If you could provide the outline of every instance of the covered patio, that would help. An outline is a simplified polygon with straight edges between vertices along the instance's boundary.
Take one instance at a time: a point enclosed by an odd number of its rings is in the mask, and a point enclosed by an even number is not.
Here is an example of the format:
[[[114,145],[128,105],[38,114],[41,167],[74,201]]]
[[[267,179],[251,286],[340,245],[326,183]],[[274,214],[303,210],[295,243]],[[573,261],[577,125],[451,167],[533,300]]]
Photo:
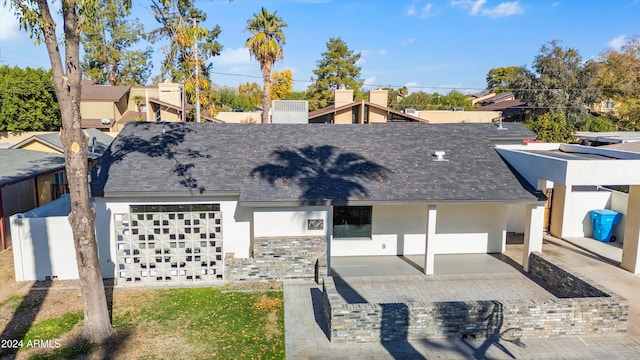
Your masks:
[[[516,257],[501,254],[467,254],[435,255],[434,274],[426,277],[419,264],[424,256],[366,256],[333,258],[331,270],[332,276],[323,278],[323,312],[327,322],[328,336],[332,342],[362,342],[399,341],[411,339],[471,338],[575,336],[625,332],[629,303],[619,296],[550,261],[540,252],[530,254],[529,273],[522,272],[522,266],[512,259],[519,257],[520,249]]]
[[[553,188],[549,230],[551,235],[568,240],[574,238],[585,246],[599,246],[582,240],[593,236],[593,229],[589,217],[589,211],[604,208],[614,210],[623,214],[622,219],[615,234],[622,246],[622,253],[619,261],[621,267],[635,274],[640,274],[640,154],[633,152],[568,144],[552,144],[541,143],[515,146],[499,146],[496,151],[527,180],[527,182],[541,191]],[[628,187],[627,193],[618,192],[608,189],[612,186]]]
[[[435,270],[433,276],[425,276],[420,265],[424,260],[424,256],[372,256],[335,258],[332,262],[332,274],[336,289],[344,301],[350,304],[365,303],[392,303],[449,301],[516,300],[539,300],[556,298],[554,295],[526,276],[510,258],[502,254],[444,254],[435,256]]]

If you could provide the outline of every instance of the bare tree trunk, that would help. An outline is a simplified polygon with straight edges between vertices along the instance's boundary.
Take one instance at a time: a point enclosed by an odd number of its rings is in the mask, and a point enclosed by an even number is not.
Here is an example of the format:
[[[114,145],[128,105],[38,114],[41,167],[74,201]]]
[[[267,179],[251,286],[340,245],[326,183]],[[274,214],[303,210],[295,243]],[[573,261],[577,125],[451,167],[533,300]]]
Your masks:
[[[266,63],[262,65],[263,79],[264,84],[263,88],[262,105],[262,114],[261,119],[263,124],[269,123],[270,99],[271,74],[271,66]]]
[[[89,201],[88,168],[87,154],[88,150],[88,140],[81,127],[80,104],[81,82],[82,75],[79,60],[79,41],[80,27],[75,0],[62,0],[65,41],[65,65],[63,66],[55,32],[55,23],[51,17],[47,0],[38,0],[38,5],[43,22],[40,26],[42,31],[51,62],[55,89],[60,108],[62,120],[61,140],[64,148],[65,162],[70,191],[71,209],[69,220],[73,234],[79,275],[84,302],[84,322],[83,337],[87,340],[99,343],[107,339],[113,331],[110,321],[105,292],[99,261],[95,233],[95,210]]]

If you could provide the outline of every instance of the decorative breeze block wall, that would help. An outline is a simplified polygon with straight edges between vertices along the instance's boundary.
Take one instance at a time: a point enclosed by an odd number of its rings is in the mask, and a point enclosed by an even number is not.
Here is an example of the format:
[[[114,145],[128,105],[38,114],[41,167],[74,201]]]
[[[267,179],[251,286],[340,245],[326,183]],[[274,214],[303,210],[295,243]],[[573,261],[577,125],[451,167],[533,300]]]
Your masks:
[[[221,214],[219,204],[199,205],[132,206],[129,214],[115,214],[116,278],[118,285],[131,285],[213,283],[223,282],[224,263],[223,258],[223,244],[221,224]]]

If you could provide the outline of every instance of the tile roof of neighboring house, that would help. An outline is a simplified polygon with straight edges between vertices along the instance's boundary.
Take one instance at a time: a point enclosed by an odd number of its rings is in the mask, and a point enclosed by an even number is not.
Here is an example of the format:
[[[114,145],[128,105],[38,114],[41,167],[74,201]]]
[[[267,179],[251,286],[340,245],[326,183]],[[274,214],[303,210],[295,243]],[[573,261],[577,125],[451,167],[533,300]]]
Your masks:
[[[109,101],[113,102],[118,101],[130,91],[130,86],[119,86],[99,85],[95,85],[95,80],[82,80],[81,100],[90,101],[92,100],[97,101]]]
[[[369,202],[401,203],[406,202],[473,202],[478,201],[535,202],[544,197],[530,188],[500,157],[487,139],[493,136],[509,136],[518,130],[497,130],[493,124],[437,124],[411,123],[367,125],[289,124],[245,124],[167,123],[129,123],[117,137],[92,171],[92,191],[95,196],[184,196],[239,195],[240,201],[250,204],[283,205],[356,202],[362,204]],[[445,151],[445,161],[434,161],[434,151]]]
[[[506,101],[502,101],[484,106],[479,107],[473,110],[476,111],[499,111],[511,108],[521,107],[521,106],[525,105],[525,103],[519,100],[504,100]]]
[[[363,104],[367,105],[374,108],[385,111],[388,113],[397,115],[411,120],[415,122],[423,122],[427,123],[428,121],[424,119],[408,114],[402,112],[385,106],[373,103],[367,101],[361,100],[362,101],[357,101],[337,107],[331,106],[309,112],[308,119],[311,119],[346,109]]]
[[[511,100],[511,98],[514,98],[514,94],[511,92],[503,92],[505,93],[500,93],[488,98],[482,100],[482,103],[497,103],[499,102]]]
[[[482,97],[490,94],[494,91],[492,90],[494,89],[489,88],[485,89],[480,92],[476,93],[468,94],[468,96],[476,98]]]
[[[87,129],[87,128],[106,129],[110,129],[114,126],[116,122],[109,119],[107,119],[111,121],[107,124],[103,123],[103,119],[82,118],[81,120],[81,124],[82,128]]]
[[[50,133],[44,134],[34,135],[10,147],[13,149],[19,149],[26,145],[35,141],[40,142],[63,154],[64,150],[60,137],[60,133]],[[95,146],[93,147],[93,151],[96,156],[93,156],[94,158],[101,155],[106,150],[113,140],[114,138],[99,130],[91,128],[92,129],[84,129],[87,131],[89,138],[89,145],[91,150],[91,139],[95,137],[96,139]]]
[[[9,184],[34,177],[39,175],[57,170],[64,169],[64,156],[56,154],[36,151],[17,149],[0,149],[0,164],[3,164],[0,168],[0,186]]]

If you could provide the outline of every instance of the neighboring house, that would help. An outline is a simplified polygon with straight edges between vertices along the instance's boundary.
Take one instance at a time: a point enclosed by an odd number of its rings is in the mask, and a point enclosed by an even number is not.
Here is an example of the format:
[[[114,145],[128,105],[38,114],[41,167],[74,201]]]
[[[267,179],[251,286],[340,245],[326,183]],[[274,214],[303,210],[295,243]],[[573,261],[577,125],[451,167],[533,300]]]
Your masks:
[[[435,254],[458,253],[499,253],[504,251],[507,231],[525,232],[525,252],[539,250],[542,244],[542,220],[545,196],[527,185],[498,155],[490,138],[505,137],[532,138],[533,134],[517,124],[509,124],[508,130],[498,130],[493,124],[389,124],[376,126],[304,124],[266,125],[181,123],[177,124],[130,123],[118,136],[94,168],[91,184],[97,212],[96,222],[102,271],[105,277],[116,277],[118,285],[238,281],[274,281],[289,278],[311,278],[328,274],[333,257],[360,255],[386,256],[425,254],[425,273],[432,274]]]
[[[387,90],[371,90],[369,93],[369,101],[360,100],[355,102],[353,99],[353,90],[345,90],[339,89],[335,91],[334,105],[317,110],[309,112],[308,117],[308,123],[354,124],[382,123],[391,122],[428,122],[416,116],[393,109],[387,107],[388,97]]]
[[[261,123],[261,111],[236,111],[234,112],[218,112],[215,117],[214,121],[220,123]]]
[[[496,96],[496,93],[492,90],[494,89],[486,89],[478,93],[469,94],[467,95],[470,100],[471,100],[472,104],[473,105],[474,105],[485,100],[486,99]]]
[[[480,106],[473,110],[485,112],[491,111],[496,112],[500,112],[503,121],[512,122],[525,122],[532,114],[526,111],[527,107],[525,103],[515,98],[514,94],[510,92],[505,92],[486,98],[481,99],[483,100],[477,102]]]
[[[121,86],[97,85],[94,80],[83,80],[81,86],[82,86],[80,107],[83,128],[94,128],[109,132],[117,132],[127,121],[123,118],[127,110],[130,90],[130,86]]]
[[[58,154],[36,151],[16,149],[0,149],[0,201],[0,234],[1,250],[11,246],[11,239],[9,217],[14,214],[28,211],[56,199],[68,191],[66,176],[64,168],[64,157]]]
[[[116,133],[120,131],[126,123],[133,121],[149,121],[184,122],[186,118],[186,113],[194,107],[186,102],[182,84],[167,82],[160,83],[155,86],[121,86],[97,85],[94,80],[83,80],[82,85],[81,104],[82,128],[95,128],[105,132]],[[213,121],[212,117],[204,110],[202,115],[205,120]]]
[[[33,135],[9,147],[12,149],[17,149],[30,150],[60,154],[64,153],[62,142],[59,133],[46,133]],[[90,161],[100,157],[112,142],[114,137],[103,132],[97,129],[85,129],[89,138],[89,150],[88,155]]]
[[[2,189],[0,214],[2,214],[2,236],[3,244],[8,243],[7,239],[11,239],[8,235],[10,227],[8,222],[11,215],[22,213],[41,206],[59,198],[68,191],[68,184],[64,167],[64,151],[59,132],[51,133],[37,133],[14,144],[8,149],[0,149],[0,159],[3,167],[0,171],[0,185]],[[89,168],[91,168],[97,159],[103,154],[113,141],[113,137],[106,134],[96,129],[85,129],[89,138],[88,151]]]
[[[497,121],[501,117],[502,113],[499,111],[476,111],[452,110],[414,110],[406,109],[405,112],[419,117],[427,121],[432,124],[453,123],[489,123]]]
[[[589,108],[591,111],[600,114],[611,114],[616,112],[617,108],[617,107],[613,99],[607,99],[600,102],[601,103],[592,104]]]

